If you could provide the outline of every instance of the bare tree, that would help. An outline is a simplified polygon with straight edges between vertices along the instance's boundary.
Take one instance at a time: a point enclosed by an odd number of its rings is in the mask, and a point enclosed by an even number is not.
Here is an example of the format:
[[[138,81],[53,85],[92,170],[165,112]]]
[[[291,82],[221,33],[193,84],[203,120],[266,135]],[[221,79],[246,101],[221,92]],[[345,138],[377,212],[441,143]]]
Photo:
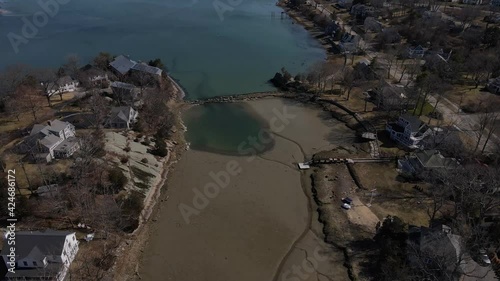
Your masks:
[[[18,87],[14,95],[11,97],[13,100],[12,106],[16,106],[21,112],[28,111],[32,114],[34,121],[37,121],[39,110],[43,108],[43,97],[36,88],[21,85],[23,86]]]
[[[461,10],[457,13],[456,18],[460,21],[462,30],[464,30],[468,28],[474,19],[476,19],[480,14],[480,10],[476,7],[473,5],[468,5],[465,7],[461,8]]]
[[[89,99],[89,109],[91,110],[92,114],[91,122],[95,128],[100,128],[104,123],[109,113],[109,108],[107,100],[104,97],[97,93],[93,93]]]

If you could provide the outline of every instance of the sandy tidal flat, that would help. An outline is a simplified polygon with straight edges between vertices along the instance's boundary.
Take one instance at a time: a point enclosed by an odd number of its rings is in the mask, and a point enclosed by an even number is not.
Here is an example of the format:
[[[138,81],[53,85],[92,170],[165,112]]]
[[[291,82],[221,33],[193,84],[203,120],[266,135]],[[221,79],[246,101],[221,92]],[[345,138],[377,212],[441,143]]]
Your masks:
[[[259,157],[229,156],[191,150],[185,153],[168,180],[164,195],[165,201],[160,204],[147,246],[144,250],[140,271],[141,280],[205,280],[209,281],[238,280],[242,281],[273,280],[280,265],[300,237],[306,232],[310,223],[310,211],[308,205],[308,199],[301,183],[301,173],[295,168],[294,163],[312,155],[315,150],[329,145],[333,130],[339,130],[340,135],[348,132],[340,123],[322,120],[319,110],[278,99],[266,99],[247,103],[266,120],[271,120],[274,115],[273,109],[282,110],[284,106],[297,117],[278,133],[275,147]],[[223,187],[205,200],[199,198],[198,192],[203,193],[204,187],[208,184],[216,182],[213,175],[225,171],[229,173],[228,168],[239,171],[237,175],[221,180]],[[192,207],[195,212],[181,214],[179,206]]]

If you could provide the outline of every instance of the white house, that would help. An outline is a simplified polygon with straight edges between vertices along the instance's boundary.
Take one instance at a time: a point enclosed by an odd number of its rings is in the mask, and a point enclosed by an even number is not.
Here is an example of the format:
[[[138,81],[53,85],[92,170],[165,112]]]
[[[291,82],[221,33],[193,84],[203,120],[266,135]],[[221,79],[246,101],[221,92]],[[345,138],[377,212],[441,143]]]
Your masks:
[[[75,136],[75,128],[71,123],[58,120],[52,120],[54,121],[49,121],[47,125],[39,124],[34,125],[30,133],[30,136],[21,143],[21,151],[30,153],[33,158],[49,162],[53,159],[58,158],[67,158],[69,157],[80,148],[78,140]]]
[[[59,94],[67,92],[74,92],[77,88],[79,84],[79,82],[75,80],[74,80],[69,76],[60,77],[57,81],[47,84],[46,89],[46,93],[49,97],[55,94]]]
[[[13,252],[14,257],[12,263],[10,257],[12,253],[10,251],[11,245],[7,244],[9,240],[4,239],[2,251],[2,257],[7,269],[13,268],[13,272],[8,271],[4,279],[11,281],[32,280],[50,280],[63,281],[67,274],[68,270],[78,251],[78,247],[79,243],[76,238],[75,232],[45,230],[47,231],[25,231],[15,232],[15,252]]]
[[[390,138],[410,148],[419,148],[419,142],[421,141],[431,133],[431,131],[427,125],[421,121],[418,117],[407,114],[400,116],[397,122],[387,123],[386,130],[390,133]]]
[[[104,71],[92,65],[88,64],[82,68],[81,67],[81,71],[85,74],[87,79],[93,84],[98,84],[103,82],[108,81],[108,74]]]

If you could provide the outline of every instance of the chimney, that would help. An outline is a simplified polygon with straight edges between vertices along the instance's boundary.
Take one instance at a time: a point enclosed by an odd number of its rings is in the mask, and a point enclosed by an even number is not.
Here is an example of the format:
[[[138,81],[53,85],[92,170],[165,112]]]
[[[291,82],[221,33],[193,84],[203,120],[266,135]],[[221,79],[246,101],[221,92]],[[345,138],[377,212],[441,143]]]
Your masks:
[[[51,121],[49,121],[47,122],[48,126],[51,126]]]

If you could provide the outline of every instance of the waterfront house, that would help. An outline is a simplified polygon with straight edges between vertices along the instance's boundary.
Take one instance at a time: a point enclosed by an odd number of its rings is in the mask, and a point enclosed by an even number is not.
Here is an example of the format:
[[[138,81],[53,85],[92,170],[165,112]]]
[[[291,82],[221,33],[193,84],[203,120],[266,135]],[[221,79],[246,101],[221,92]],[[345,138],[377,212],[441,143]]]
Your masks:
[[[77,241],[75,232],[45,230],[47,231],[19,231],[15,233],[15,272],[7,272],[4,278],[9,281],[42,280],[50,280],[63,281],[68,273],[68,270],[78,251],[79,242]],[[9,253],[10,246],[7,239],[4,239],[2,251],[2,256],[4,263],[7,268],[11,268],[11,264],[9,264]]]
[[[453,169],[458,167],[459,164],[456,159],[444,157],[438,150],[424,150],[409,156],[407,156],[403,159],[398,160],[398,168],[403,174],[416,175],[424,171]]]
[[[419,143],[426,137],[431,134],[430,128],[417,117],[407,114],[405,114],[400,116],[396,122],[392,122],[387,124],[386,129],[389,133],[391,139],[409,148],[418,148],[420,147]]]
[[[138,97],[139,91],[136,86],[126,83],[115,81],[111,83],[111,88],[117,100],[122,101],[120,102],[132,101],[136,100]]]
[[[55,82],[48,83],[45,88],[46,95],[50,97],[55,94],[61,94],[67,92],[74,92],[77,88],[79,86],[79,82],[73,79],[69,76],[63,76],[55,81]]]
[[[419,45],[415,47],[409,47],[407,51],[410,58],[422,58],[425,54],[427,50],[420,45]]]
[[[105,125],[110,128],[122,129],[127,128],[125,129],[130,129],[132,125],[135,121],[139,113],[132,108],[133,107],[127,106],[121,107],[113,107],[111,110],[110,115]]]
[[[33,160],[42,160],[46,162],[49,162],[54,159],[59,158],[67,158],[74,154],[80,147],[79,141],[75,136],[75,128],[71,123],[58,120],[48,121],[47,125],[41,124],[34,125],[29,135],[19,146],[20,151],[24,153],[28,153]]]
[[[134,65],[131,69],[132,73],[138,73],[150,75],[154,77],[160,77],[162,73],[162,71],[161,69],[147,64],[142,62],[143,63],[138,63]]]
[[[487,86],[487,88],[491,93],[496,94],[500,94],[500,77],[495,78],[497,79],[491,79]]]
[[[120,75],[125,75],[129,72],[131,68],[137,64],[138,63],[134,61],[125,56],[121,55],[118,55],[110,64],[111,69],[117,74]]]
[[[162,73],[161,69],[147,64],[142,62],[137,62],[125,56],[121,55],[113,60],[110,64],[111,67],[116,74],[123,76],[129,74],[135,74],[133,73],[144,75],[150,75],[153,77],[157,78],[161,77]]]

